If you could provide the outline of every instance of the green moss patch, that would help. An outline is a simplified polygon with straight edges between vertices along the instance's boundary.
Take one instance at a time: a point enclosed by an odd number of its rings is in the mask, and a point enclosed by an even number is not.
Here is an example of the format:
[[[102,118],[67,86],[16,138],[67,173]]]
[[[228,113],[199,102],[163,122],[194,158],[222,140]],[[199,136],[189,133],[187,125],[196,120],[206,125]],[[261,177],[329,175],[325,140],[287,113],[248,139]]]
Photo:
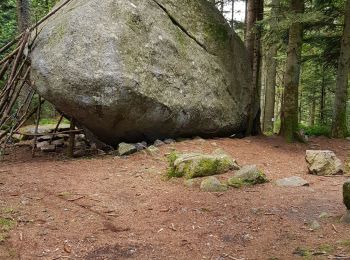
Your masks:
[[[236,188],[240,188],[244,186],[245,185],[247,184],[241,179],[236,177],[232,177],[230,178],[229,178],[227,182],[228,186],[230,186]]]
[[[10,231],[15,227],[16,223],[15,221],[7,218],[1,218],[0,216],[0,242],[4,242],[9,236],[8,233]]]

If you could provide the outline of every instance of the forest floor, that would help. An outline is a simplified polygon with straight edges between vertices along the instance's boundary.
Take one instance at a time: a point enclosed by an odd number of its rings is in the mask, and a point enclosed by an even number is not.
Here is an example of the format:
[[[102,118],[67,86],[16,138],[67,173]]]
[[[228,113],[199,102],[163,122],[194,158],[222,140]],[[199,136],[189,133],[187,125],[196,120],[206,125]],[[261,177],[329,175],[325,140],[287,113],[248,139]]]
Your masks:
[[[168,259],[303,259],[350,259],[350,226],[338,221],[345,210],[342,200],[342,184],[347,177],[319,177],[308,174],[304,157],[307,149],[332,149],[344,162],[350,149],[350,141],[314,138],[307,144],[287,144],[279,137],[254,137],[242,139],[230,139],[190,140],[160,147],[160,155],[154,157],[141,152],[124,158],[111,156],[105,156],[86,159],[66,159],[60,154],[39,154],[32,160],[30,148],[13,148],[0,166],[0,223],[3,227],[0,245],[0,259]],[[242,165],[255,164],[265,172],[270,181],[266,184],[229,190],[222,193],[202,193],[198,187],[190,188],[184,186],[182,179],[165,180],[164,176],[167,166],[166,154],[174,148],[178,151],[200,151],[209,153],[221,147]],[[310,182],[310,187],[285,188],[276,186],[275,180],[296,175]],[[315,220],[320,223],[320,228],[313,231],[308,223]],[[324,211],[330,216],[323,218],[319,217]],[[217,178],[230,176],[231,172]]]

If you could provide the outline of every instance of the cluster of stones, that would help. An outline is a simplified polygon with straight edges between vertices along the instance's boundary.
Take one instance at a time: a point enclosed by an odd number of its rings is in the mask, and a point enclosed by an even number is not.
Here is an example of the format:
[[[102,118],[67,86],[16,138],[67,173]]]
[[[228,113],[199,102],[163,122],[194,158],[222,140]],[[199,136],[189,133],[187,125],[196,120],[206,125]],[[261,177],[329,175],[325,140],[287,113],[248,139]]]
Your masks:
[[[182,153],[173,152],[168,156],[169,166],[167,174],[169,178],[179,178],[183,177],[185,179],[184,184],[189,187],[192,187],[196,182],[196,178],[205,177],[201,179],[200,188],[202,191],[209,192],[222,192],[228,190],[229,187],[239,188],[246,185],[251,185],[260,184],[268,182],[266,175],[254,165],[249,165],[241,167],[238,164],[235,160],[220,149],[216,149],[212,154],[190,153]],[[222,182],[213,175],[218,175],[235,170],[233,176],[229,177],[226,181]]]
[[[127,143],[123,142],[119,144],[117,150],[117,154],[120,156],[126,156],[141,151],[146,151],[146,153],[153,155],[153,154],[158,153],[159,149],[157,148],[166,144],[172,144],[176,142],[175,140],[171,139],[165,139],[164,141],[160,140],[156,140],[152,145],[148,145],[148,143],[144,141],[139,143]]]

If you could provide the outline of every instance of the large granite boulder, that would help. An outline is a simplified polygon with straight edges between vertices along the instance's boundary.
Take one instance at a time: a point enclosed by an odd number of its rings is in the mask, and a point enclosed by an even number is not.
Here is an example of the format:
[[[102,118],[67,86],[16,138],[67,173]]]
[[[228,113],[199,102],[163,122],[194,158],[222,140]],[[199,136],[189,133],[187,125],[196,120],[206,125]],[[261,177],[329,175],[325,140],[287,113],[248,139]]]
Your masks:
[[[185,0],[73,0],[43,24],[35,41],[34,48],[31,54],[32,70],[31,75],[38,92],[62,111],[90,130],[100,140],[113,145],[121,141],[134,142],[142,140],[181,136],[216,136],[237,133],[245,130],[249,100],[250,67],[245,49],[241,41],[218,11],[206,0],[189,1]]]

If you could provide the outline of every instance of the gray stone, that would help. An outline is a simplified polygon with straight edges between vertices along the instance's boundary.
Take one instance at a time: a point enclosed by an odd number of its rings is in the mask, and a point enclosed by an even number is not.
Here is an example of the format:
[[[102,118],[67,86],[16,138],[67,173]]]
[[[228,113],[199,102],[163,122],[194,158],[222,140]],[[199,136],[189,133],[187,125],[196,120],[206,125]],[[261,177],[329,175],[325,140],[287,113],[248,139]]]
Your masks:
[[[158,148],[152,145],[150,146],[145,150],[147,152],[145,153],[151,156],[155,156],[159,155],[160,151]]]
[[[118,155],[123,156],[129,155],[133,153],[137,152],[137,149],[135,145],[133,144],[124,143],[120,143],[118,146]]]
[[[345,223],[350,224],[350,210],[347,210],[345,214],[342,216],[341,221],[341,222]]]
[[[46,134],[54,131],[56,127],[56,124],[47,124],[45,125],[40,125],[39,124],[37,133],[45,135]],[[24,127],[23,127],[18,130],[19,133],[26,136],[31,136],[35,134],[36,126],[37,125],[29,125]],[[61,123],[58,129],[58,131],[69,130],[70,125],[69,124],[65,124]]]
[[[320,223],[316,220],[312,220],[309,224],[311,230],[316,230],[321,228],[321,227]]]
[[[45,147],[49,145],[50,145],[48,141],[40,141],[42,142],[37,142],[36,147],[39,148]]]
[[[156,147],[159,147],[165,145],[165,143],[164,142],[160,140],[156,140],[154,143],[155,148]]]
[[[308,168],[310,174],[313,174],[321,176],[343,174],[344,170],[343,167],[342,162],[338,159],[333,151],[325,150],[307,150],[306,153],[306,160]]]
[[[193,188],[195,185],[196,184],[194,179],[188,179],[184,180],[184,185],[189,188]]]
[[[137,151],[141,151],[147,148],[147,142],[146,144],[142,142],[143,143],[136,143],[135,146],[137,150]]]
[[[201,182],[200,189],[205,192],[222,192],[227,190],[227,187],[221,183],[218,179],[212,176],[209,177],[205,179]]]
[[[177,142],[173,139],[165,139],[164,142],[166,144],[172,144]]]
[[[116,145],[122,141],[133,143],[146,139],[153,140],[171,137],[203,135],[208,136],[228,135],[245,131],[246,125],[251,79],[251,71],[247,52],[242,42],[217,9],[206,0],[161,0],[139,1],[111,0],[72,0],[69,4],[48,19],[39,29],[31,56],[31,78],[38,92],[66,115],[73,118],[88,129],[105,144]]]
[[[328,218],[331,216],[326,212],[321,212],[319,216],[320,219]]]
[[[65,143],[63,139],[60,139],[52,141],[52,144],[56,146],[57,147],[63,147]]]
[[[309,183],[305,180],[302,178],[298,176],[291,176],[293,177],[283,178],[285,179],[280,179],[276,181],[277,186],[290,187],[296,187],[305,186],[309,186]]]
[[[42,135],[44,136],[39,136],[37,139],[38,142],[49,141],[53,138],[52,137],[51,135]]]
[[[41,147],[40,148],[41,151],[47,153],[51,152],[55,152],[56,148],[55,145],[50,144],[52,145],[47,144],[49,145],[45,145]]]
[[[239,179],[241,180],[245,183],[255,184],[259,184],[268,182],[268,180],[266,176],[262,171],[258,169],[256,165],[245,165],[247,166],[243,166],[240,170],[235,173],[233,178]]]

